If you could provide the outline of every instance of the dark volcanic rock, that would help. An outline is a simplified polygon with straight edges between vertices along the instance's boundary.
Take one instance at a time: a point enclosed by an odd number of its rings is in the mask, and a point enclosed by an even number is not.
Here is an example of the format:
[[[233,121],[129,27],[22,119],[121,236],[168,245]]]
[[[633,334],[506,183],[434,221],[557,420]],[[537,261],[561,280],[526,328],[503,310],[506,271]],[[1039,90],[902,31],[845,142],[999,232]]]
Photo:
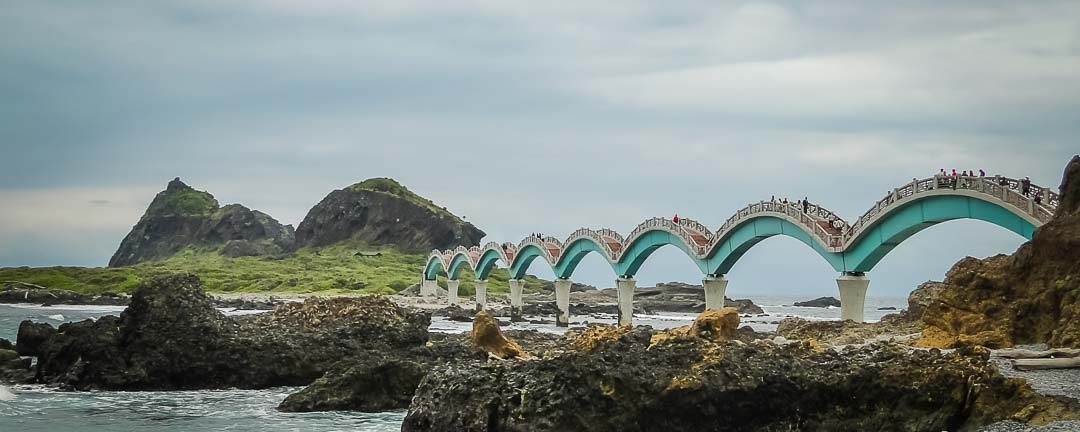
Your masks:
[[[640,307],[643,311],[657,312],[702,313],[705,309],[705,301],[704,288],[700,285],[694,285],[677,282],[670,282],[657,285],[653,288],[646,288],[635,291],[634,298],[635,307]],[[760,314],[764,312],[761,308],[748,299],[733,300],[725,297],[725,306],[734,307],[742,314]]]
[[[458,334],[453,335],[433,334],[430,344],[393,356],[377,353],[347,358],[310,386],[286,398],[277,409],[289,412],[334,411],[340,410],[374,412],[407,408],[416,389],[424,377],[434,368],[442,365],[485,358],[472,343],[468,335]],[[504,334],[520,343],[528,352],[539,352],[553,349],[563,340],[560,336],[532,331],[511,331]]]
[[[19,384],[33,383],[34,373],[32,367],[32,358],[20,358],[19,354],[11,350],[0,349],[0,382]]]
[[[0,350],[10,350],[14,351],[15,350],[14,343],[6,339],[2,338],[0,338]]]
[[[403,358],[376,352],[369,352],[358,358],[350,359],[329,372],[310,386],[288,397],[277,409],[286,412],[337,411],[344,410],[367,412],[379,412],[407,407],[417,387],[428,370],[428,365],[414,358]]]
[[[581,284],[572,281],[570,291],[571,293],[575,293],[591,291],[595,291],[597,289],[590,285]],[[550,293],[554,293],[554,281],[546,281],[541,285],[540,290],[543,292]]]
[[[987,360],[986,352],[971,351],[944,355],[936,351],[911,351],[890,343],[836,351],[815,351],[811,344],[776,345],[761,341],[746,345],[737,341],[717,342],[691,337],[678,337],[653,342],[654,333],[644,328],[625,330],[614,328],[600,332],[587,331],[566,351],[527,361],[478,361],[451,363],[434,369],[420,384],[401,430],[407,431],[702,431],[873,430],[892,431],[967,430],[1002,419],[1012,418],[1035,423],[1077,417],[1075,401],[1055,400],[1038,395],[1020,381],[1004,379]]]
[[[807,301],[801,302],[795,302],[793,306],[800,307],[816,307],[820,308],[833,307],[840,307],[841,305],[840,300],[833,297],[820,297],[815,299]]]
[[[429,318],[426,314],[408,312],[382,297],[316,299],[283,305],[268,313],[228,318],[213,307],[213,302],[202,290],[198,278],[188,275],[153,280],[136,289],[131,304],[120,317],[105,316],[96,322],[86,321],[61,325],[57,334],[41,346],[36,377],[39,381],[76,389],[145,390],[228,388],[257,388],[309,384],[343,358],[374,350],[390,353],[423,345],[426,341]]]
[[[26,356],[37,356],[42,345],[56,334],[57,330],[47,323],[35,323],[29,320],[25,320],[20,323],[17,335],[15,350],[21,355]]]
[[[433,312],[433,316],[442,316],[447,318],[448,320],[458,322],[472,322],[473,317],[475,314],[475,310],[467,310],[457,305],[452,305],[445,308]]]
[[[225,251],[233,256],[274,254],[291,248],[294,240],[292,226],[284,226],[267,214],[236,204],[221,207],[211,194],[191,188],[177,178],[169,183],[166,190],[158,194],[140,220],[125,238],[109,262],[109,266],[125,266],[145,261],[169,257],[186,247],[217,247],[228,246]]]
[[[462,245],[466,246],[477,245],[485,233],[471,224],[415,194],[393,180],[380,178],[370,180],[332,192],[310,210],[298,227],[296,234],[296,247],[321,246],[349,240],[357,241],[367,245],[394,245],[408,251],[427,252],[433,249],[444,249]]]
[[[59,289],[52,289],[32,284],[15,281],[4,281],[0,287],[0,303],[14,303],[37,304],[47,306],[60,304],[77,305],[125,305],[131,300],[129,296],[122,294],[105,293],[98,295],[84,295],[71,291]]]
[[[981,260],[969,257],[958,262],[946,275],[943,288],[932,297],[921,316],[927,326],[919,343],[928,347],[945,347],[967,344],[978,344],[990,347],[1004,347],[1020,344],[1046,343],[1052,346],[1080,347],[1080,156],[1074,156],[1066,168],[1060,191],[1060,201],[1052,220],[1035,230],[1032,240],[1024,244],[1011,256],[1001,255]]]

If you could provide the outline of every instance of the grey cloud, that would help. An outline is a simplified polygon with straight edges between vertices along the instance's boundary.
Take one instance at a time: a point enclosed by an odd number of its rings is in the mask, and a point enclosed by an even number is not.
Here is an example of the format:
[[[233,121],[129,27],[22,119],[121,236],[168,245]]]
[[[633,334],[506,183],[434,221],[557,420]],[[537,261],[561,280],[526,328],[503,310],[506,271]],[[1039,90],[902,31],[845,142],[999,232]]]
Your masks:
[[[278,2],[187,1],[160,3],[34,1],[9,4],[0,18],[0,151],[0,191],[37,191],[45,197],[75,186],[106,191],[129,187],[149,191],[142,200],[102,193],[89,195],[123,208],[90,244],[72,249],[54,228],[20,220],[22,232],[0,232],[0,265],[100,264],[119,240],[116,226],[130,226],[155,191],[176,175],[228,202],[242,202],[294,225],[326,192],[372,176],[391,176],[476,223],[497,240],[517,239],[536,230],[563,236],[581,225],[629,230],[646,217],[678,213],[716,226],[743,204],[772,196],[810,197],[853,219],[887,190],[908,179],[952,167],[1031,176],[1039,183],[1056,185],[1065,158],[1078,151],[1074,139],[1080,129],[1080,10],[1075,2],[907,2],[893,5],[863,2],[596,1],[592,2],[462,1]],[[920,234],[884,262],[874,285],[899,294],[924,279],[937,278],[956,253],[986,254],[1009,251],[1020,240],[978,223],[957,222]],[[832,281],[818,259],[798,245],[778,238],[762,244],[736,268],[731,290],[828,290]],[[677,252],[663,251],[641,276],[647,280],[698,278]],[[582,268],[585,281],[601,284],[610,279],[602,264],[588,259]],[[794,284],[819,277],[823,283],[804,289]],[[964,244],[942,249],[935,241]]]

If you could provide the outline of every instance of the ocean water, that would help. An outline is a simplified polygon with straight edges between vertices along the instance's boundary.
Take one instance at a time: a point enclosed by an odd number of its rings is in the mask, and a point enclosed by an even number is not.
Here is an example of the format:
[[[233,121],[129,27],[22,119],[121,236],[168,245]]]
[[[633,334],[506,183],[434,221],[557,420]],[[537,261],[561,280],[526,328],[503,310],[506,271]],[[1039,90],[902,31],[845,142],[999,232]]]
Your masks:
[[[286,396],[299,388],[279,388],[260,390],[239,390],[164,392],[63,392],[38,385],[0,388],[0,432],[133,431],[349,431],[380,432],[399,431],[405,412],[365,413],[280,413],[275,408]],[[123,307],[95,306],[54,306],[0,305],[0,338],[15,339],[19,322],[26,319],[57,324],[119,314]],[[839,319],[839,308],[798,308],[789,305],[803,297],[751,297],[769,316],[744,318],[743,322],[761,331],[774,330],[778,321],[788,316],[797,316],[815,320]],[[667,328],[690,324],[694,314],[659,314],[634,317],[636,324]],[[904,307],[907,301],[902,298],[867,298],[866,318],[873,321],[892,311],[877,311],[882,306]],[[441,332],[465,332],[472,325],[434,318],[430,330]],[[556,333],[566,331],[551,324],[515,323],[509,329],[532,329]],[[571,327],[580,327],[588,323],[614,323],[615,317],[573,317]]]

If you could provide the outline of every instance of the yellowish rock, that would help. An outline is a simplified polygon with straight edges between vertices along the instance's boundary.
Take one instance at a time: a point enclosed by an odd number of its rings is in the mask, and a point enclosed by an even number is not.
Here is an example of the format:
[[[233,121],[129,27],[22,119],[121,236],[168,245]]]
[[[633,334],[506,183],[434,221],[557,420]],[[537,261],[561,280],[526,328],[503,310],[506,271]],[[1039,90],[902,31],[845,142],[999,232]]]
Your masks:
[[[691,326],[689,332],[690,336],[698,337],[718,341],[724,341],[734,339],[740,322],[740,317],[737,309],[732,307],[728,307],[718,310],[707,310],[700,315]]]
[[[474,318],[471,336],[472,342],[477,350],[491,354],[502,359],[526,357],[526,354],[519,344],[508,338],[502,333],[497,320],[485,311],[478,312]]]

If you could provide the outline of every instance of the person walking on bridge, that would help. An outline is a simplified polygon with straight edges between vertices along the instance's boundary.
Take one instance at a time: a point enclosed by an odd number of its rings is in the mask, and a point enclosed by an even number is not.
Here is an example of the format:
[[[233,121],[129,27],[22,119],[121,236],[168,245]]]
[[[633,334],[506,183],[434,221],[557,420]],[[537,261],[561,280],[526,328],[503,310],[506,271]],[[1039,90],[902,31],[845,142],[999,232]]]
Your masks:
[[[1022,192],[1022,194],[1026,196],[1029,194],[1030,190],[1031,183],[1029,177],[1025,177],[1021,182]]]
[[[678,224],[680,223],[680,219],[677,213],[676,213],[673,218],[673,222],[676,224]]]
[[[807,196],[806,198],[805,196],[801,203],[803,213],[808,213],[808,207],[809,205]]]

